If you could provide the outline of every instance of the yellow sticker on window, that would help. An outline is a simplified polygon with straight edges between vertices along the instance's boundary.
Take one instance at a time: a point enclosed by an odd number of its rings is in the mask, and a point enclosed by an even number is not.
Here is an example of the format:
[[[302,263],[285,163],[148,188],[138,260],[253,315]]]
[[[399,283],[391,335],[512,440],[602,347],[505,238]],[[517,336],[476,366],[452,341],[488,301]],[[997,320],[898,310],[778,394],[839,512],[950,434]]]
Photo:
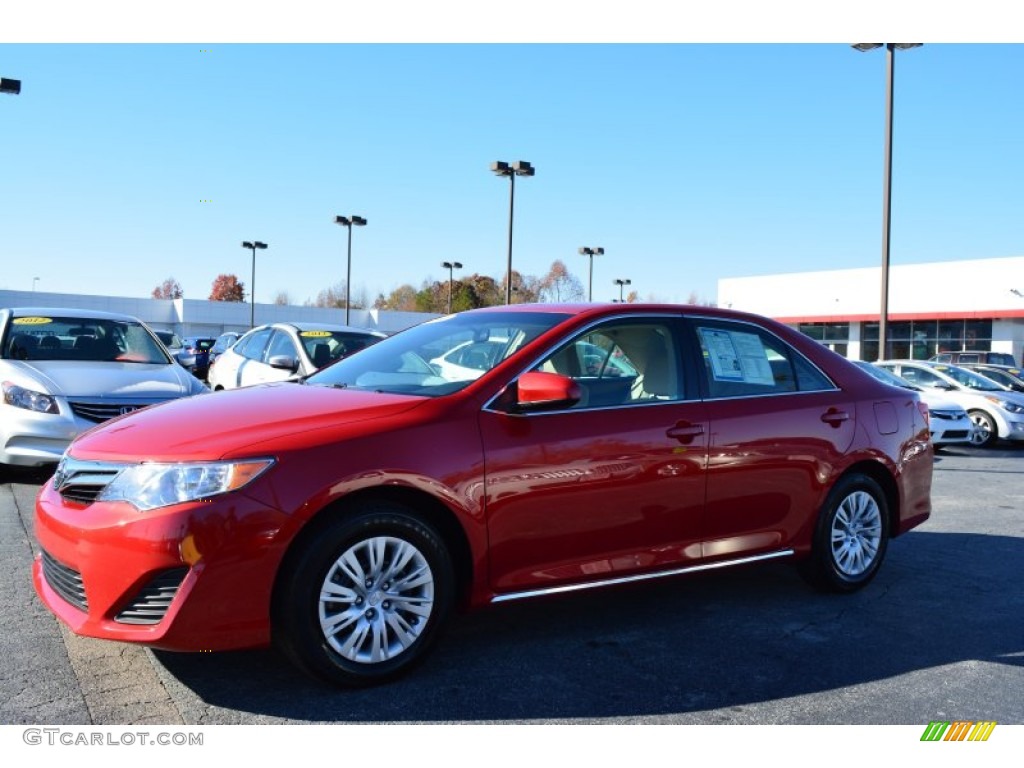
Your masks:
[[[30,317],[20,317],[12,319],[12,324],[17,325],[36,325],[49,324],[53,322],[52,318],[28,316]]]
[[[299,333],[301,337],[316,338],[328,337],[332,335],[331,332],[322,330],[310,330]]]

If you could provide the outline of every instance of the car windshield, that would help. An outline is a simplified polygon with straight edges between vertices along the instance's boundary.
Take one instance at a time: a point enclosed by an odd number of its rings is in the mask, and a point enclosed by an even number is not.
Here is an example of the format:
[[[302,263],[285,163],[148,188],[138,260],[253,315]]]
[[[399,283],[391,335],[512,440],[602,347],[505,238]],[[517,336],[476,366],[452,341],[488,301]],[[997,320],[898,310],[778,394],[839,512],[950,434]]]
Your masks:
[[[967,389],[989,391],[1005,391],[1006,388],[997,383],[978,374],[958,366],[953,366],[936,366],[935,370],[954,380],[959,384]]]
[[[319,368],[363,349],[381,340],[383,337],[368,333],[349,331],[310,329],[300,329],[297,334],[309,359]]]
[[[439,397],[459,390],[569,316],[561,313],[529,312],[484,312],[456,314],[424,323],[382,340],[356,355],[346,358],[308,378],[305,384]],[[465,348],[471,345],[487,355],[473,358],[473,367],[444,365],[441,359],[457,348]]]
[[[160,345],[141,322],[135,321],[78,317],[50,317],[35,316],[12,318],[6,337],[2,343],[2,358],[32,361],[50,360],[166,364],[170,362]]]

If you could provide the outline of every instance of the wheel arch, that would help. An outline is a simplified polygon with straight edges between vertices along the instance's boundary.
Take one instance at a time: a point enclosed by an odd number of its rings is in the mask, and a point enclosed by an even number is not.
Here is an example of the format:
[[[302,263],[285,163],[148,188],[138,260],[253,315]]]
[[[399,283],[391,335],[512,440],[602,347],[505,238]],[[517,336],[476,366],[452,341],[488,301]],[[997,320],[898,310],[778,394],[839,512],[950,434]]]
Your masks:
[[[854,475],[864,475],[875,481],[884,492],[886,504],[886,533],[890,538],[898,534],[898,527],[897,522],[900,518],[900,499],[898,485],[891,472],[881,462],[869,460],[862,460],[850,466],[837,478],[836,483],[847,477]]]
[[[274,612],[285,575],[293,566],[294,560],[301,554],[309,540],[317,536],[330,522],[354,512],[364,501],[388,501],[405,507],[424,522],[435,528],[445,542],[451,557],[456,579],[456,603],[465,603],[472,588],[474,569],[471,548],[465,532],[455,513],[436,497],[414,488],[395,486],[379,486],[359,490],[331,502],[308,520],[289,544],[275,575],[271,599],[271,616]]]

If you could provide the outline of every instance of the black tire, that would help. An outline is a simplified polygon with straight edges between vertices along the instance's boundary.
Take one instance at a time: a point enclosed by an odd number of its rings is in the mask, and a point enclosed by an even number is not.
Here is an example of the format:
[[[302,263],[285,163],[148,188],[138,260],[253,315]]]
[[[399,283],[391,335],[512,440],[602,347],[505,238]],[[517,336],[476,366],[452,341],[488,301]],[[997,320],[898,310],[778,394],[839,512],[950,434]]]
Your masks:
[[[800,564],[800,572],[814,587],[831,592],[849,593],[864,587],[876,575],[885,555],[888,537],[889,511],[885,495],[877,482],[865,475],[853,474],[840,479],[828,496],[819,516],[811,556]]]
[[[290,558],[274,601],[272,620],[274,642],[290,660],[315,678],[341,686],[356,687],[379,684],[400,676],[422,661],[444,627],[454,601],[455,577],[450,555],[440,535],[408,508],[388,502],[363,503],[354,513],[331,521],[309,538],[295,558]]]
[[[991,447],[998,441],[998,430],[994,419],[987,413],[981,410],[971,410],[969,413],[970,418],[974,425],[974,430],[972,433],[970,443],[976,447]]]

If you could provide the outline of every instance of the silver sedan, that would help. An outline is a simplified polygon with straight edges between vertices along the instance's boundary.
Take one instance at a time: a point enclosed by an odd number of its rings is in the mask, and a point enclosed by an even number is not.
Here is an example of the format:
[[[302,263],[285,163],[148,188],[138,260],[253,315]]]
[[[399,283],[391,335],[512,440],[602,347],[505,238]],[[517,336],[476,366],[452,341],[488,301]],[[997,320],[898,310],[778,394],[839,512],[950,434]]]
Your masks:
[[[58,462],[67,446],[75,436],[106,420],[151,405],[208,391],[205,386],[175,362],[146,325],[136,318],[126,315],[77,309],[45,308],[0,309],[0,380],[3,389],[0,404],[0,465],[39,466]]]

